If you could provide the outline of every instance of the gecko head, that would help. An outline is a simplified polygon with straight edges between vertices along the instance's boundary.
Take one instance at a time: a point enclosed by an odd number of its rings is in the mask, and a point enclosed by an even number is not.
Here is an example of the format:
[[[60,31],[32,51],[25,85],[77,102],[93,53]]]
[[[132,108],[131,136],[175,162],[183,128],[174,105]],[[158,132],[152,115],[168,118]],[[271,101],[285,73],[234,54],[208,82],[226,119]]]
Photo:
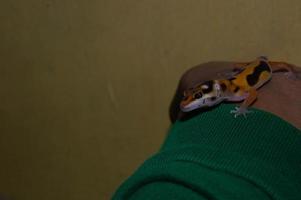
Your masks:
[[[180,107],[183,112],[187,112],[200,108],[206,107],[210,107],[219,103],[224,99],[221,97],[221,93],[220,86],[216,81],[210,80],[197,85],[196,86],[185,91],[184,90],[184,95],[182,100],[180,104]]]

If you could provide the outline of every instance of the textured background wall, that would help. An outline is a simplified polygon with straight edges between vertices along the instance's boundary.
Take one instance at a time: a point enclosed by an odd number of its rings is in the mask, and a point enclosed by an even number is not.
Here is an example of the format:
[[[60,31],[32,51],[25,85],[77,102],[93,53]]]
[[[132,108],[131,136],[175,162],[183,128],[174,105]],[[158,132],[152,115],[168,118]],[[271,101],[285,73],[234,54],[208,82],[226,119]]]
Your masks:
[[[12,0],[0,2],[0,192],[16,200],[48,200],[56,199],[85,200],[108,199],[119,184],[132,173],[136,167],[159,148],[169,127],[168,114],[168,106],[180,75],[191,66],[211,60],[230,60],[249,61],[260,55],[268,55],[271,59],[284,60],[301,65],[301,4],[299,0],[255,0],[251,1],[239,0],[218,1],[210,0],[189,0],[185,1],[163,0],[92,0],[88,1],[72,0]]]

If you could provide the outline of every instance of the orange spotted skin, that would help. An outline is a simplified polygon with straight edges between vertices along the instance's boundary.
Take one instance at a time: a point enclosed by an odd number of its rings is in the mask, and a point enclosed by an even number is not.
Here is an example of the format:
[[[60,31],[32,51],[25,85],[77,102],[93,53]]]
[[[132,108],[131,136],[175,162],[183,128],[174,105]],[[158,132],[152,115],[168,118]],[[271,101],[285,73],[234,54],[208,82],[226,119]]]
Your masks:
[[[246,90],[247,91],[254,88],[256,89],[258,88],[271,79],[272,75],[272,70],[270,65],[267,60],[261,59],[257,59],[257,60],[251,63],[245,67],[242,72],[235,76],[232,82],[234,85],[239,86],[242,90]]]
[[[257,98],[257,90],[266,83],[272,78],[272,71],[279,70],[283,70],[289,73],[293,73],[291,65],[287,63],[281,62],[274,62],[268,61],[267,57],[258,57],[255,61],[246,63],[237,63],[236,66],[240,68],[239,72],[227,79],[211,80],[198,84],[194,87],[188,90],[184,91],[184,97],[180,103],[180,107],[183,112],[188,112],[194,110],[198,108],[212,106],[224,101],[236,102],[237,101],[243,101],[240,107],[235,110],[231,111],[236,116],[242,115],[246,116],[249,111],[247,109]]]

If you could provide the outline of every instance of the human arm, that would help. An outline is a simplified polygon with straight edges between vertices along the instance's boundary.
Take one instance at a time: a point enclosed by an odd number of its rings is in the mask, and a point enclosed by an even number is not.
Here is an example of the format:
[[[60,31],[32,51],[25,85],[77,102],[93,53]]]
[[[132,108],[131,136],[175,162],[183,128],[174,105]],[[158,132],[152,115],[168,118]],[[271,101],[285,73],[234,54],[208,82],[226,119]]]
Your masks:
[[[296,199],[300,198],[301,180],[300,166],[301,160],[301,135],[299,130],[290,124],[278,117],[267,112],[261,111],[267,110],[269,102],[276,96],[267,97],[267,102],[262,105],[257,103],[263,98],[261,94],[254,106],[260,109],[254,109],[255,112],[246,119],[242,118],[235,119],[229,112],[234,105],[228,104],[219,106],[203,113],[199,113],[185,120],[178,120],[184,117],[178,106],[184,89],[189,87],[200,81],[215,78],[218,73],[231,69],[232,64],[228,62],[211,62],[191,69],[182,76],[178,89],[170,107],[170,114],[173,124],[164,143],[159,151],[142,165],[119,189],[113,199],[128,199],[133,200],[144,199]],[[277,103],[269,112],[283,112],[277,109]],[[274,82],[278,80],[277,75]]]
[[[297,74],[297,78],[295,79],[288,78],[284,73],[274,73],[271,81],[259,90],[259,96],[257,101],[252,106],[272,113],[282,118],[300,129],[301,129],[301,78],[300,76],[301,68],[295,67],[294,66],[294,70]],[[212,79],[220,78],[221,74],[225,72],[231,72],[231,70],[237,66],[234,62],[209,62],[202,64],[198,65],[186,71],[182,76],[179,82],[177,89],[170,105],[169,112],[170,119],[173,123],[178,119],[184,117],[185,113],[181,112],[179,105],[183,95],[184,90],[194,86],[197,83]]]

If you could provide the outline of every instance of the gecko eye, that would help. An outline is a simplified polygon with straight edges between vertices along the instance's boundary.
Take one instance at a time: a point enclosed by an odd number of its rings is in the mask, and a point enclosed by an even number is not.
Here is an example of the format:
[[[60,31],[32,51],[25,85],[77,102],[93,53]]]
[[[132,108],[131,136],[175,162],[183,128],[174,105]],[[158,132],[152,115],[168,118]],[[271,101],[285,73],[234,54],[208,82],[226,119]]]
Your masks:
[[[198,99],[202,97],[202,93],[196,93],[194,96],[195,99]]]

